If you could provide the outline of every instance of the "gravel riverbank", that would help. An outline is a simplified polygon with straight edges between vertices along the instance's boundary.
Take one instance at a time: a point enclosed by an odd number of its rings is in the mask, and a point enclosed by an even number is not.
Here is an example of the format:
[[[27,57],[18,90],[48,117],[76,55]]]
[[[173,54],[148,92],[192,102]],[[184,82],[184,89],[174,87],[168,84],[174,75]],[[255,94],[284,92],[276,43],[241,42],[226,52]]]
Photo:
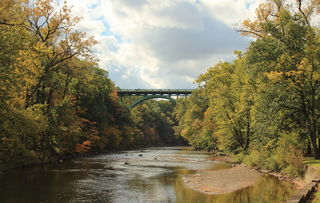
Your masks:
[[[207,194],[222,194],[232,192],[252,185],[260,178],[261,174],[254,170],[240,165],[238,165],[232,168],[216,170],[198,170],[196,174],[186,175],[183,178],[184,184],[188,187],[194,190]]]

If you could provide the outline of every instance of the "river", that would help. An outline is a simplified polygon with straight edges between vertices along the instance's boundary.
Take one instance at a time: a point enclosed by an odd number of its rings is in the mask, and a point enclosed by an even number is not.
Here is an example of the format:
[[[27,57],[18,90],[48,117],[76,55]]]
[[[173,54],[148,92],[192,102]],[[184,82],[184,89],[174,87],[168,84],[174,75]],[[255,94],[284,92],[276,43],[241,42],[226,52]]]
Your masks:
[[[207,169],[218,169],[231,167],[227,163],[216,161],[210,161],[208,153],[196,151],[192,151],[190,147],[163,147],[159,148],[149,148],[142,150],[133,150],[81,158],[75,160],[67,161],[57,165],[50,165],[21,169],[15,169],[6,172],[0,176],[0,202],[7,203],[45,203],[86,202],[94,203],[106,202],[123,203],[132,202],[134,203],[155,202],[208,203],[212,202],[227,203],[268,202],[266,203],[279,202],[288,197],[292,192],[291,185],[285,182],[280,182],[277,178],[270,176],[264,176],[259,179],[255,185],[232,193],[221,195],[206,195],[192,190],[185,187],[182,180],[182,175],[192,173],[196,170]]]

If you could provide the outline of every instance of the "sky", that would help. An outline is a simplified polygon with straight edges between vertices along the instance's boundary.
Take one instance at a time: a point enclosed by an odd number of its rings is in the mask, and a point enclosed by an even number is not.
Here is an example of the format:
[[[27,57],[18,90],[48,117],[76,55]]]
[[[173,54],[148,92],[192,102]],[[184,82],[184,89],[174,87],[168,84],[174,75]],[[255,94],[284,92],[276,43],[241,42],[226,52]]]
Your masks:
[[[98,43],[93,50],[99,59],[99,66],[107,70],[110,78],[120,88],[148,89],[155,88],[182,88],[187,89],[195,87],[194,80],[202,73],[220,61],[229,61],[235,58],[233,50],[244,50],[249,44],[251,39],[242,36],[234,29],[245,19],[254,17],[255,12],[260,0],[81,0],[69,0],[68,4],[72,6],[72,14],[83,18],[77,28],[94,36]]]

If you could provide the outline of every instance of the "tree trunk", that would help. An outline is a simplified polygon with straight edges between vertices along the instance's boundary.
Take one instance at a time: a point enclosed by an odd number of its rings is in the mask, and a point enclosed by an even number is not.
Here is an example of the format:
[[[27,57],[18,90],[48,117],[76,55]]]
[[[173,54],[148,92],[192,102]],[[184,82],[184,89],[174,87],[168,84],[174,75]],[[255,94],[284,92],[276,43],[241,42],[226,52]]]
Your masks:
[[[62,99],[65,99],[66,94],[67,94],[69,83],[71,82],[72,78],[68,76],[70,75],[68,74],[67,73],[67,77],[65,81],[64,89]]]
[[[317,161],[318,160],[320,159],[319,148],[317,144],[316,134],[313,132],[310,133],[310,138],[314,153],[314,157]]]
[[[49,91],[49,93],[47,99],[47,110],[49,113],[49,109],[51,108],[52,105],[53,107],[53,100],[52,102],[53,95],[53,91],[52,87]]]
[[[319,158],[317,159],[320,159],[320,138],[318,138],[318,143],[317,147],[318,145],[318,150]]]
[[[312,151],[311,146],[310,139],[307,139],[307,150],[306,154],[310,154],[309,155],[312,153],[311,149]]]

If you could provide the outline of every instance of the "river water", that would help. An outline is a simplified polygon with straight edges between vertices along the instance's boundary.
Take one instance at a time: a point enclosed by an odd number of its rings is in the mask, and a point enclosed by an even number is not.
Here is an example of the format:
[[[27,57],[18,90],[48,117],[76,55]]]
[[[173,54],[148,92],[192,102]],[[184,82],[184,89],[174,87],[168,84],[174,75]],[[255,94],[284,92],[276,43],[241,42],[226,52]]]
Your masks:
[[[259,179],[255,185],[232,193],[221,195],[206,195],[192,190],[185,187],[182,180],[182,175],[192,173],[196,170],[203,169],[218,169],[231,167],[223,162],[208,160],[209,154],[204,152],[193,151],[187,147],[162,147],[160,148],[149,148],[142,150],[134,150],[81,158],[71,161],[66,161],[58,165],[51,165],[22,169],[11,170],[1,175],[0,176],[0,202],[7,203],[30,203],[51,202],[55,203],[76,202],[97,202],[134,203],[155,202],[208,203],[212,202],[225,203],[245,203],[250,202],[254,203],[263,202],[269,203],[276,202],[280,202],[288,197],[293,192],[289,183],[282,182],[271,176],[264,176]]]

